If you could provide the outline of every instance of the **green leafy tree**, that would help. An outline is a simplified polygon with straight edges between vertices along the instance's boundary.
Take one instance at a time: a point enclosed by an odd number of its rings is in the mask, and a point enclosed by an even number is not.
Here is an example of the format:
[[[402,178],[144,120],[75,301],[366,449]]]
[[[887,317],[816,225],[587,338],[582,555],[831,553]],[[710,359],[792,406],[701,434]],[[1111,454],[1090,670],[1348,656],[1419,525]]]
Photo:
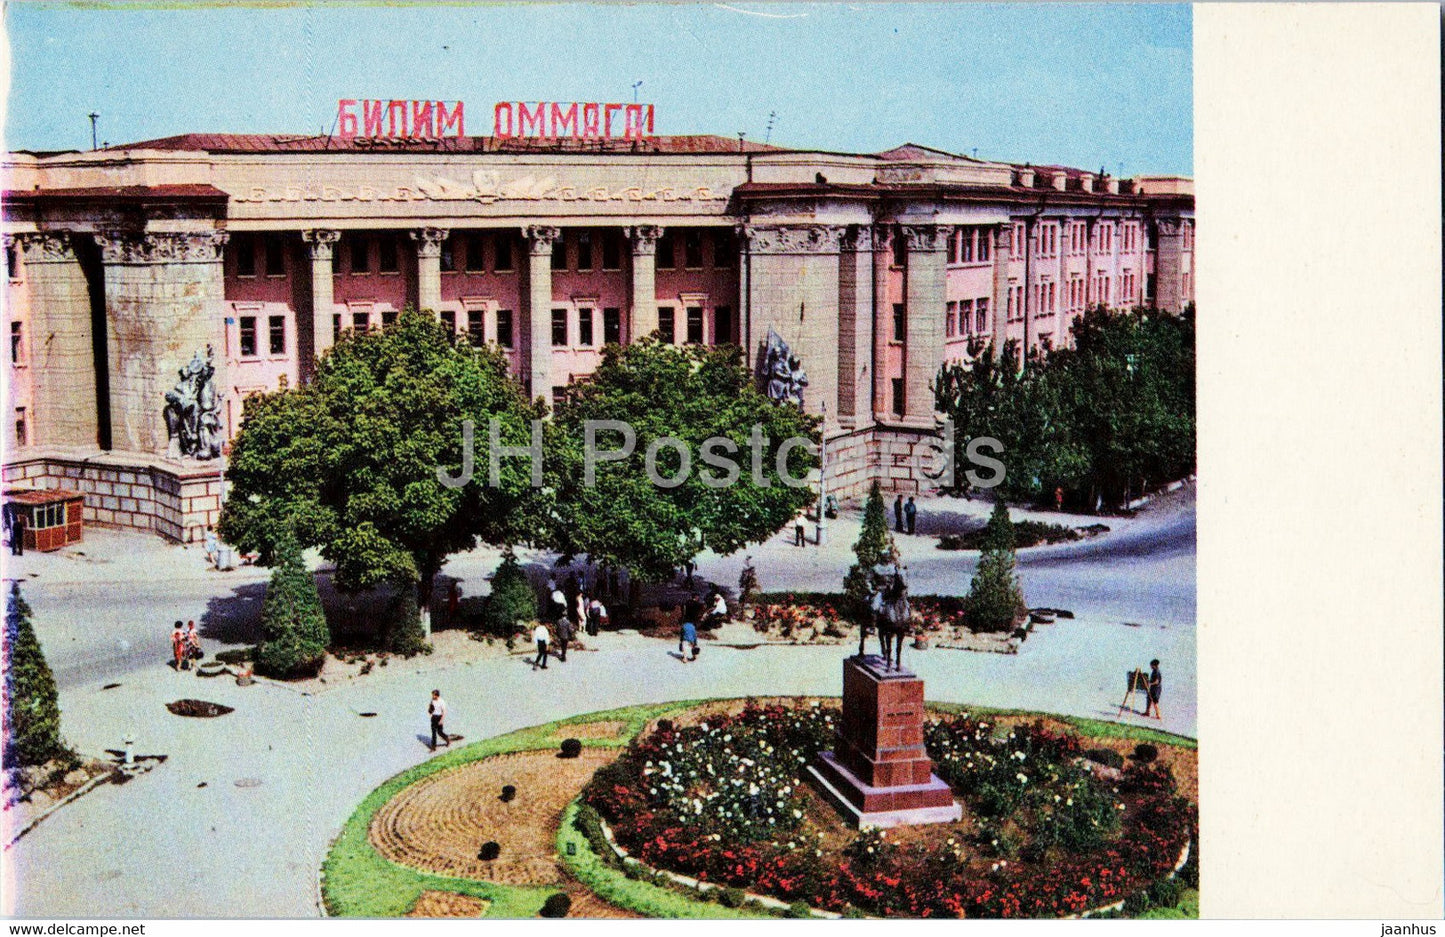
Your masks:
[[[547,461],[548,481],[555,498],[553,543],[564,553],[586,553],[592,560],[626,567],[636,580],[661,581],[706,547],[723,556],[776,533],[816,497],[813,487],[785,485],[776,467],[776,455],[788,439],[803,438],[817,445],[819,421],[792,405],[774,403],[757,389],[736,347],[677,347],[649,339],[631,345],[607,347],[593,380],[578,386],[557,407]],[[586,485],[584,458],[586,421],[625,421],[635,432],[635,452],[625,460],[597,462],[594,486]],[[703,444],[714,437],[728,440],[737,454],[715,449],[711,456],[732,459],[738,466],[736,482],[727,485],[727,472],[704,464]],[[682,442],[688,453],[685,474],[682,454],[670,444],[656,450],[657,474],[679,482],[670,487],[653,484],[644,470],[646,453],[665,436]],[[792,445],[785,457],[789,476],[800,480],[818,465],[816,450]],[[620,450],[625,441],[621,432],[599,431],[596,435],[598,449]],[[749,437],[756,425],[762,441],[755,467]]]
[[[313,575],[306,567],[301,548],[294,535],[283,528],[273,547],[273,568],[262,610],[262,640],[255,653],[256,666],[262,673],[281,678],[315,675],[323,664],[330,639],[329,631]]]
[[[496,636],[509,638],[515,633],[517,621],[534,621],[538,615],[537,596],[526,574],[522,569],[514,553],[509,551],[504,556],[492,578],[491,592],[486,601],[483,612],[483,625],[486,632]]]
[[[19,583],[12,583],[6,611],[5,660],[5,707],[4,766],[8,768],[43,764],[55,758],[66,758],[73,755],[61,740],[57,687],[31,622],[31,609],[20,593]]]
[[[965,601],[965,619],[971,630],[978,632],[1009,631],[1026,608],[1016,573],[1016,559],[1013,530],[1006,505],[1001,501],[996,504],[985,531],[985,546]]]
[[[889,561],[893,554],[893,545],[888,530],[885,506],[879,483],[875,480],[872,484],[866,501],[860,535],[853,548],[856,560],[844,578],[844,591],[849,612],[856,621],[865,621],[869,615],[869,600],[876,587],[874,580],[874,568]]]
[[[501,459],[499,485],[488,485],[488,420],[498,418],[502,445],[527,447],[531,440],[530,420],[543,416],[544,407],[528,401],[496,348],[475,348],[458,340],[428,316],[407,309],[388,329],[345,333],[319,362],[314,380],[300,387],[248,398],[227,469],[231,490],[220,524],[221,536],[243,550],[260,552],[263,563],[273,562],[276,542],[284,529],[294,529],[302,546],[316,546],[335,566],[335,581],[344,591],[371,588],[386,583],[415,590],[418,606],[428,607],[434,577],[450,554],[474,548],[479,540],[501,544],[529,540],[536,527],[537,493],[531,486],[529,459]],[[451,488],[438,482],[439,467],[456,476],[463,465],[463,421],[474,423],[477,478],[471,484]]]

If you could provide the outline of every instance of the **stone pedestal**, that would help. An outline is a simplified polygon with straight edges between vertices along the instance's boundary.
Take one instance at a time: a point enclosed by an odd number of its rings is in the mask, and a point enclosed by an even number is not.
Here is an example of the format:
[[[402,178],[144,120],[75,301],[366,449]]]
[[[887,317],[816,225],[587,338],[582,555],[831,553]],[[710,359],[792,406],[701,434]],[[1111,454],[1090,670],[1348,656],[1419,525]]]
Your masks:
[[[886,827],[958,820],[962,813],[947,784],[933,774],[931,761],[925,751],[923,731],[923,681],[907,669],[889,670],[880,656],[863,657],[844,660],[842,720],[834,751],[819,753],[816,764],[809,769],[823,790],[860,828]]]

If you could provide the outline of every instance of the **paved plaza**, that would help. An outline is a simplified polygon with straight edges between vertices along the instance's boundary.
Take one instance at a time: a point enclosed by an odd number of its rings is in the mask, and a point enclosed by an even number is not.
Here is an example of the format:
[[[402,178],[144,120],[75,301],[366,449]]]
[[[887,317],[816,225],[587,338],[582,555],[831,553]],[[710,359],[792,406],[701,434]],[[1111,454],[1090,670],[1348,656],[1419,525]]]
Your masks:
[[[21,579],[61,692],[65,737],[84,752],[99,755],[133,732],[139,754],[167,754],[167,762],[123,786],[105,785],[48,818],[13,847],[13,913],[23,916],[300,917],[319,915],[317,873],[329,843],[364,795],[394,773],[427,758],[425,702],[432,687],[441,688],[451,706],[448,728],[472,741],[568,715],[629,704],[719,696],[838,694],[846,646],[706,646],[698,664],[681,666],[668,643],[629,632],[607,633],[545,672],[533,672],[523,651],[459,660],[442,655],[395,661],[363,678],[302,688],[261,681],[250,687],[174,673],[166,664],[169,625],[177,618],[199,620],[208,652],[252,641],[267,570],[208,571],[199,549],[177,547],[143,535],[96,530],[75,551],[22,558],[5,575]],[[1110,533],[1079,543],[1020,551],[1019,573],[1030,605],[1069,608],[1078,617],[1038,629],[1015,655],[945,651],[905,652],[905,660],[926,682],[928,698],[1115,719],[1126,670],[1158,657],[1166,674],[1163,728],[1193,737],[1195,730],[1194,502],[1188,487],[1131,518],[1106,518]],[[937,534],[981,524],[989,505],[961,500],[923,499],[918,536],[898,538],[914,593],[966,592],[976,556],[937,550]],[[765,590],[836,590],[858,531],[857,515],[846,514],[831,525],[827,546],[792,547],[790,530],[751,550]],[[481,595],[497,551],[484,549],[453,559],[444,574],[460,579],[463,596]],[[182,719],[166,713],[163,703],[194,696],[236,708],[217,719]],[[699,575],[734,587],[743,556],[699,558]],[[1015,512],[1022,516],[1085,525],[1095,519]]]

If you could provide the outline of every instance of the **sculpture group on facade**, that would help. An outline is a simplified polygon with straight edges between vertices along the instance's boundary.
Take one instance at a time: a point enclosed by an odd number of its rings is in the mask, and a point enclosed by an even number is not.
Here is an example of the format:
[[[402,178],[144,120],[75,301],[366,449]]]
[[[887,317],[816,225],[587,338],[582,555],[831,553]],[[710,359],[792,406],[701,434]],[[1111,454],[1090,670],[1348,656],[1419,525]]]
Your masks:
[[[791,354],[789,345],[769,327],[762,371],[766,395],[775,402],[794,401],[801,408],[803,404],[803,392],[809,381],[799,359]]]
[[[200,352],[196,352],[190,362],[178,371],[179,379],[174,388],[166,392],[163,413],[168,435],[168,456],[173,457],[189,457],[201,460],[215,459],[221,455],[223,438],[219,413],[220,400],[214,384],[213,349],[208,344],[203,361]]]

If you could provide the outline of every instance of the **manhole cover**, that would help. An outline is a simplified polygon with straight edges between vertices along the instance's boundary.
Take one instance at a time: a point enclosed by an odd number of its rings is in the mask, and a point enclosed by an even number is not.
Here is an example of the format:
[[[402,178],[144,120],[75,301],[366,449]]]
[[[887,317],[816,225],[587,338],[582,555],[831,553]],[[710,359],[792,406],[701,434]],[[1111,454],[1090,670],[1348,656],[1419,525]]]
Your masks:
[[[206,701],[191,699],[184,699],[166,704],[166,708],[174,715],[203,718],[216,717],[230,713],[235,710],[231,707]]]
[[[253,788],[262,785],[262,779],[251,777],[249,778],[242,778],[235,781],[235,786],[243,788]]]

